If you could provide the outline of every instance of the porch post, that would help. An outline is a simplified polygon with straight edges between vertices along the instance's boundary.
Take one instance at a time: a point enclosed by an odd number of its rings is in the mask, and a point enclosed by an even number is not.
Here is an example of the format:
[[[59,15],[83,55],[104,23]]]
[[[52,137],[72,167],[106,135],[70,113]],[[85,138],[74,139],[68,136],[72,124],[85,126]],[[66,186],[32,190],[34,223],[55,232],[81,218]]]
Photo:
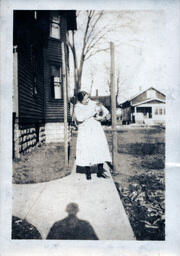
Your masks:
[[[20,146],[19,141],[20,137],[19,124],[19,109],[18,92],[18,57],[17,46],[14,46],[13,49],[13,143],[13,158],[20,158]]]
[[[68,110],[67,95],[67,78],[66,65],[65,50],[65,46],[63,41],[62,44],[62,66],[63,84],[63,91],[64,109],[64,143],[65,161],[65,170],[67,170],[68,166],[68,123],[67,121],[68,117],[67,108]]]
[[[17,46],[14,46],[13,49],[13,112],[16,113],[16,117],[19,117],[18,99],[18,59]]]

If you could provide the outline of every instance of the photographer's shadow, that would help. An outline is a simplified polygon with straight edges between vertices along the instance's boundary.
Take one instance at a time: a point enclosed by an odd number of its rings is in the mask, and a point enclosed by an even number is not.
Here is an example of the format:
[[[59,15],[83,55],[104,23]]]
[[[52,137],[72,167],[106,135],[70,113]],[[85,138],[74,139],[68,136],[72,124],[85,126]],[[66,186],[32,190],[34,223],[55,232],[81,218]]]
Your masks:
[[[68,212],[68,216],[62,220],[56,222],[51,228],[48,234],[47,239],[72,240],[98,240],[98,238],[93,228],[90,224],[90,223],[84,220],[78,219],[76,215],[79,210],[79,206],[75,203],[71,203],[67,205],[66,210]]]

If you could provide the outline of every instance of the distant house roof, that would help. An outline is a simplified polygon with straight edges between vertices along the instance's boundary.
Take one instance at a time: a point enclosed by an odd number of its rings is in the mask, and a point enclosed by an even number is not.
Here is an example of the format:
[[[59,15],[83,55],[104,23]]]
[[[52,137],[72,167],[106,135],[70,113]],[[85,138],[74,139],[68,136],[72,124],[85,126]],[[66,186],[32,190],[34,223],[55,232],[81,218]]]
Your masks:
[[[149,88],[144,90],[140,92],[128,99],[128,101],[131,101],[132,100],[143,93],[151,89],[153,89],[160,93],[164,96],[166,95],[164,94],[155,88],[153,87],[149,87]]]
[[[137,106],[142,104],[149,103],[153,101],[155,101],[165,103],[165,101],[157,98],[152,98],[141,102],[135,103],[137,104],[132,104],[132,106]]]
[[[149,88],[137,93],[138,94],[136,94],[128,99],[124,101],[119,104],[120,106],[125,104],[126,103],[130,102],[128,103],[132,102],[131,101],[145,92],[151,89],[152,89],[158,92],[164,96],[165,97],[166,97],[164,93],[161,92],[155,88],[151,86],[150,88],[149,86]]]

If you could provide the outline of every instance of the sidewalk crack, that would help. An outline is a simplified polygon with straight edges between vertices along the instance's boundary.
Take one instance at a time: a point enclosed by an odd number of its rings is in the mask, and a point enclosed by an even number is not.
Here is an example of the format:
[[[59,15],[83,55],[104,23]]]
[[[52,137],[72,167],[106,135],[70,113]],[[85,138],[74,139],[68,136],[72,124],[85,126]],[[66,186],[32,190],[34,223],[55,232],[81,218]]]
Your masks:
[[[25,220],[27,217],[30,213],[33,208],[38,201],[40,197],[45,189],[47,185],[48,184],[44,184],[44,185],[42,189],[39,194],[38,194],[36,198],[33,202],[27,213],[24,218]]]

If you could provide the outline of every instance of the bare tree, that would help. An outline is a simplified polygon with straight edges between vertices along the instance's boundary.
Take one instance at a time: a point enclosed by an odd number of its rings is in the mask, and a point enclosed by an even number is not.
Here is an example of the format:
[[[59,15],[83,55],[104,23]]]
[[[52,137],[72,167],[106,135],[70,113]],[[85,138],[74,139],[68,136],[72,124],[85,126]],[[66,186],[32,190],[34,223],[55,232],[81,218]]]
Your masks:
[[[102,11],[88,10],[86,11],[76,11],[77,19],[79,27],[77,32],[71,31],[68,38],[67,37],[67,42],[72,52],[73,59],[74,65],[74,88],[78,90],[81,89],[81,81],[83,72],[84,62],[89,59],[96,54],[109,50],[109,41],[112,35],[114,38],[116,34],[118,39],[114,41],[116,48],[121,47],[123,45],[128,45],[131,47],[135,46],[133,45],[134,41],[129,40],[127,41],[119,40],[119,34],[123,30],[130,30],[135,36],[137,32],[137,25],[132,17],[130,12],[108,12]],[[117,84],[124,83],[124,79],[120,79],[118,75]],[[91,88],[93,85],[93,80],[91,75]],[[106,70],[108,69],[106,66]]]
[[[100,11],[88,10],[84,12],[87,14],[85,16],[86,19],[83,33],[82,45],[80,55],[77,54],[77,49],[75,39],[75,33],[76,32],[72,31],[71,37],[72,38],[68,37],[68,44],[72,52],[74,65],[74,75],[75,89],[79,90],[81,87],[81,81],[84,63],[87,60],[96,54],[100,52],[105,51],[109,49],[109,47],[105,48],[100,47],[100,43],[102,42],[105,37],[106,33],[111,29],[106,26],[99,26],[98,28],[98,24],[102,18],[104,14],[104,11]],[[82,11],[77,12],[77,16],[83,15],[85,13]]]

